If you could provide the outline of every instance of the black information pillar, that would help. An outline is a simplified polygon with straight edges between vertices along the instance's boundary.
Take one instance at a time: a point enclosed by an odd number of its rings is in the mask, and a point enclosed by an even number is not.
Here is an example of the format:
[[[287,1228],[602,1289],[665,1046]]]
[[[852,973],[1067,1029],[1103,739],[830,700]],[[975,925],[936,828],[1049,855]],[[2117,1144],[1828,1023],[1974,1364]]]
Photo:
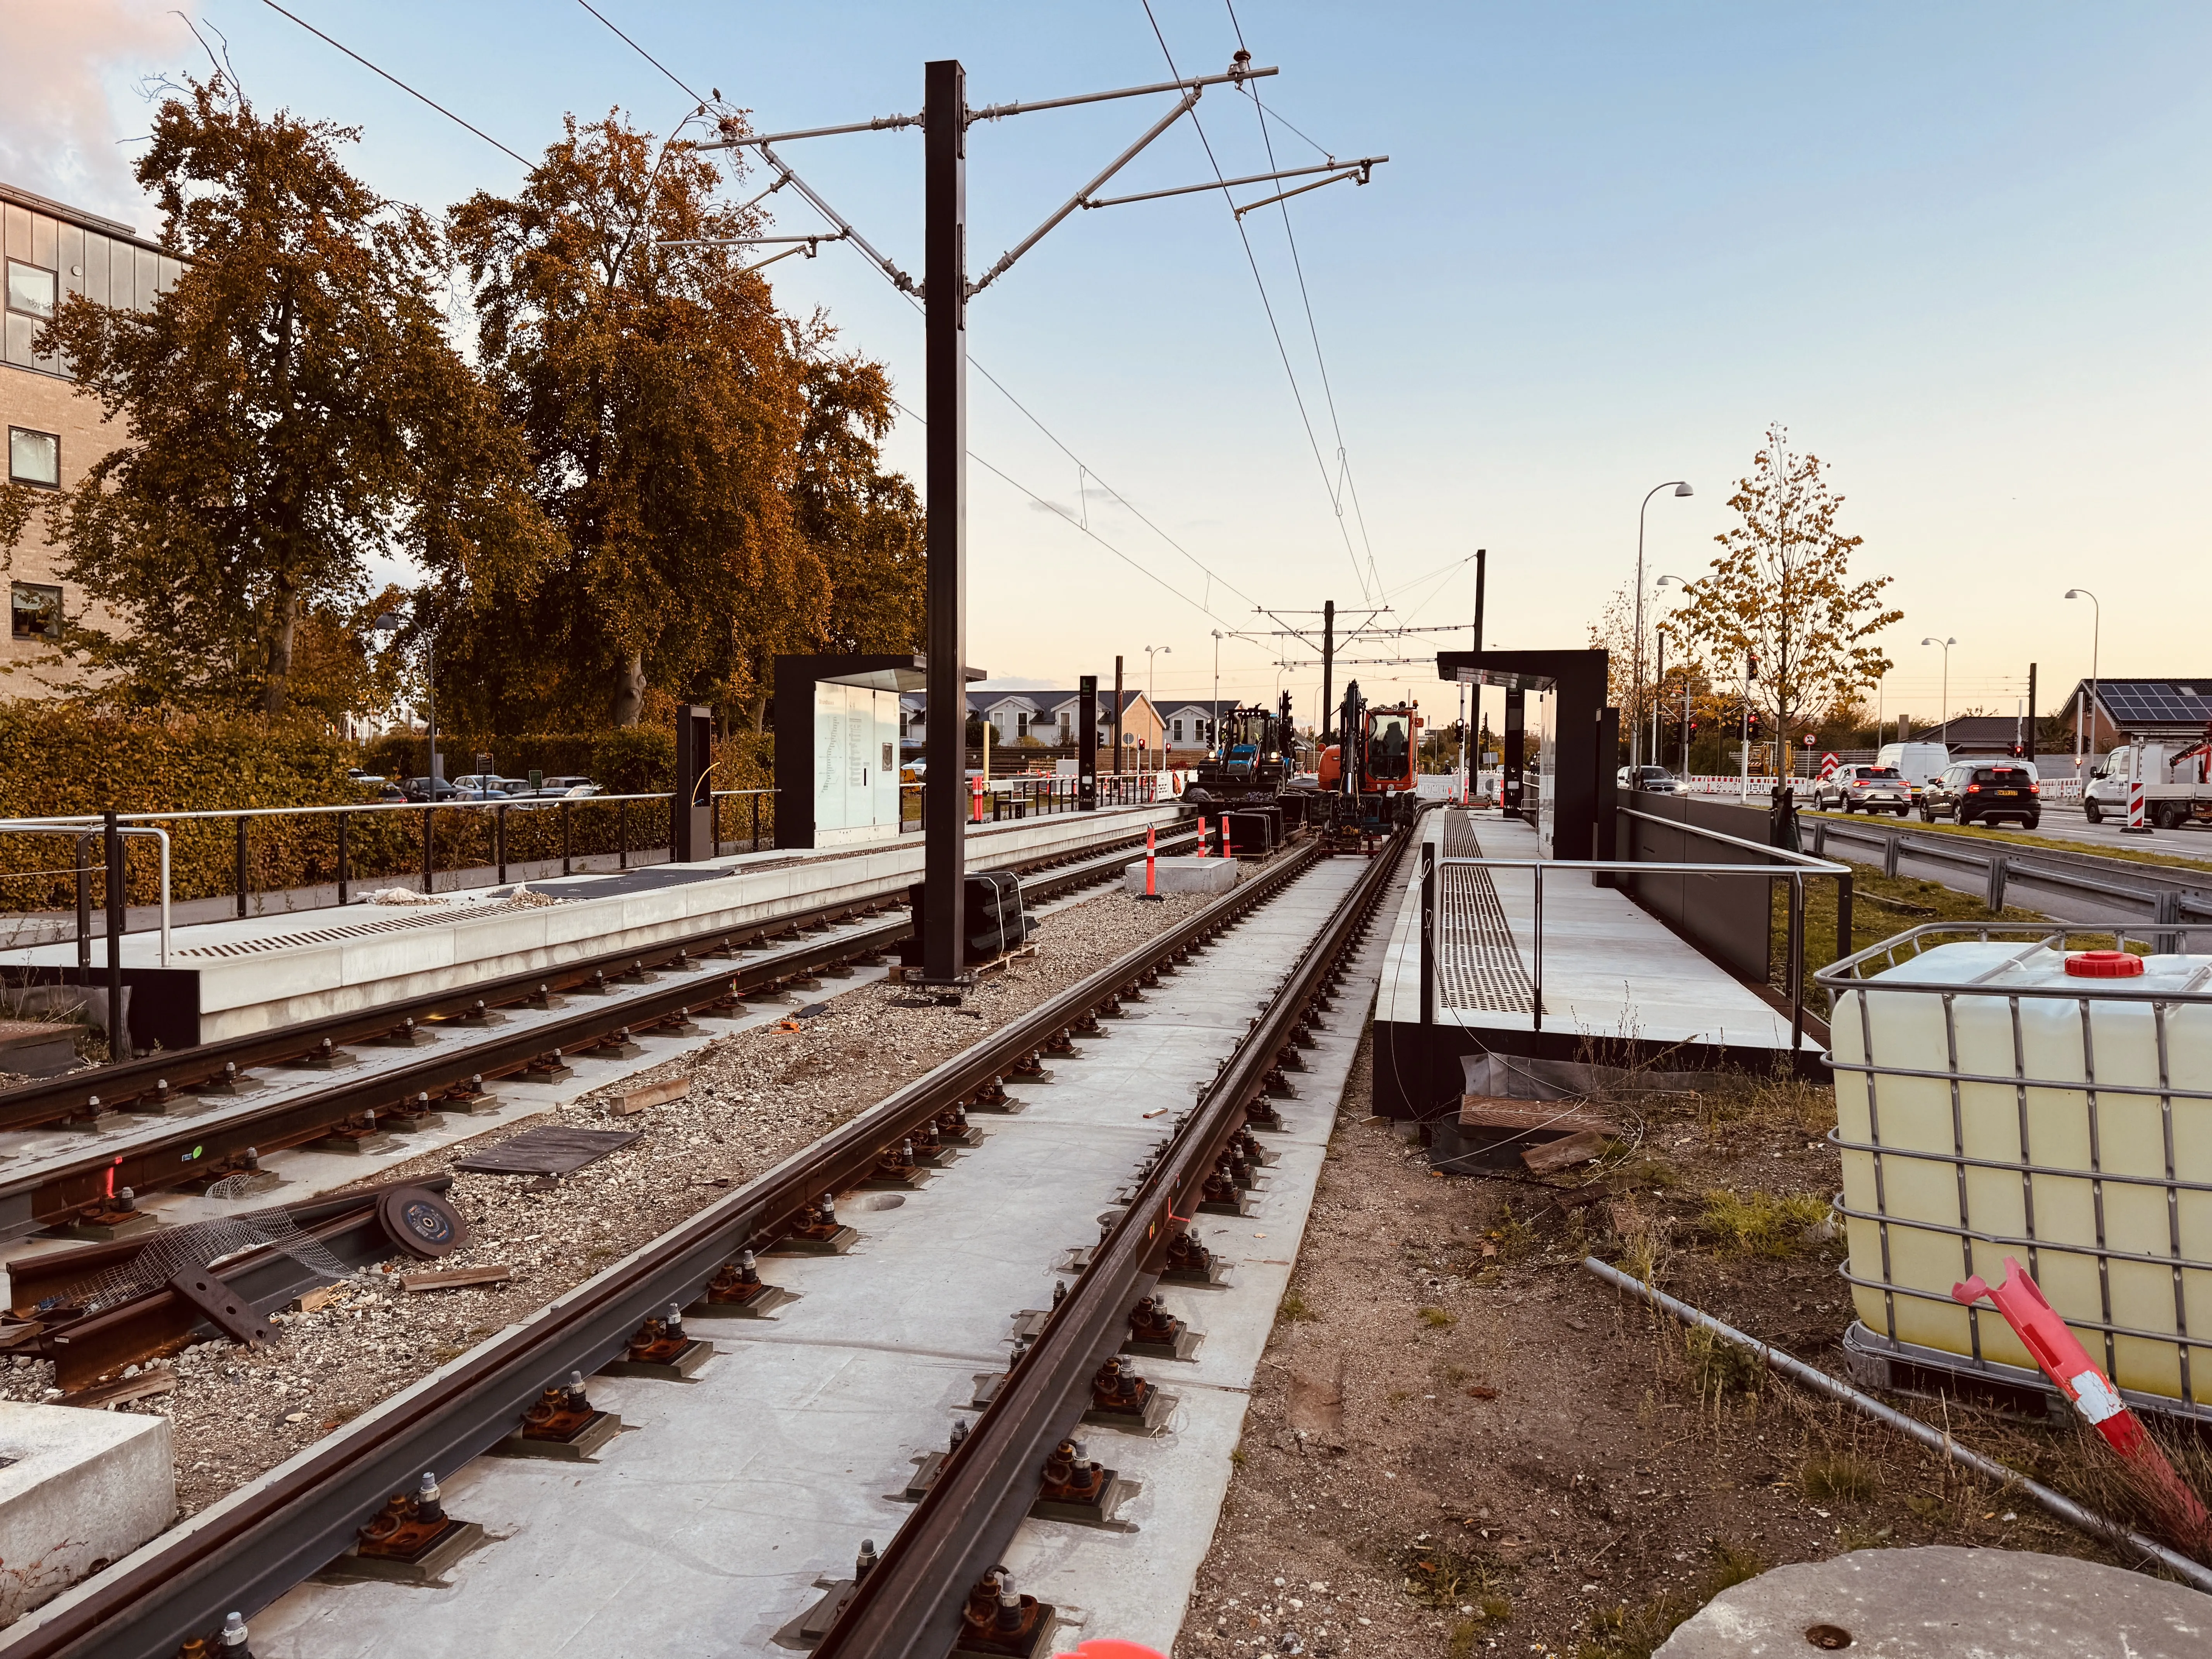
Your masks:
[[[1323,608],[1322,678],[1321,695],[1321,732],[1318,742],[1324,746],[1329,739],[1331,722],[1334,714],[1333,700],[1334,600],[1326,600]]]
[[[1097,676],[1086,674],[1079,679],[1079,777],[1078,800],[1079,811],[1091,811],[1097,809]]]
[[[712,791],[713,711],[707,706],[688,705],[679,708],[676,719],[676,757],[677,786],[672,796],[672,860],[678,864],[707,860],[716,855]]]
[[[925,64],[925,250],[927,619],[924,907],[921,919],[924,979],[949,984],[962,977],[963,963],[965,832],[964,464],[965,457],[964,71],[957,59]]]
[[[1503,768],[1503,810],[1505,817],[1520,817],[1523,790],[1525,691],[1520,685],[1510,685],[1505,692]]]

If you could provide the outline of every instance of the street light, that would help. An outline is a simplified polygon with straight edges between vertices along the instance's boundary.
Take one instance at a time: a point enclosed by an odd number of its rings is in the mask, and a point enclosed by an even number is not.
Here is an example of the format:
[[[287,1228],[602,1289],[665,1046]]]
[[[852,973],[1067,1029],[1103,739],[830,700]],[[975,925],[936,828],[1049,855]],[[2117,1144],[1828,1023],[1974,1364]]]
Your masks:
[[[435,785],[441,776],[437,761],[434,689],[434,660],[435,629],[424,629],[426,649],[425,678],[427,715],[426,796],[434,803],[436,798]],[[404,625],[398,612],[386,612],[372,621],[371,631],[383,636],[386,646]]]
[[[1171,653],[1171,647],[1164,646],[1154,647],[1147,645],[1144,647],[1147,655],[1147,699],[1155,720],[1161,719],[1153,689],[1154,682],[1153,665],[1156,654]],[[1155,771],[1159,770],[1166,751],[1166,726],[1164,719],[1161,723],[1162,726],[1163,746],[1160,759],[1155,761]]]
[[[1220,641],[1224,636],[1221,629],[1212,630],[1214,644],[1213,682],[1212,700],[1209,708],[1207,734],[1207,748],[1209,758],[1218,759],[1216,749],[1216,728],[1218,724],[1219,699],[1218,693],[1219,677],[1218,659]]]
[[[2093,665],[2090,684],[2088,721],[2091,738],[2094,737],[2099,680],[2099,638],[2100,632],[2100,604],[2094,594],[2086,589],[2069,589],[2064,597],[2068,599],[2088,599],[2093,605]],[[2081,709],[2077,700],[2076,738],[2075,757],[2077,781],[2086,788],[2082,763],[2083,726]]]
[[[1690,497],[1695,493],[1686,482],[1674,481],[1654,487],[1646,495],[1639,508],[1638,546],[1637,561],[1632,661],[1632,707],[1640,696],[1641,684],[1644,608],[1644,549],[1645,510],[1651,497],[1671,486],[1676,497]],[[1632,708],[1632,766],[1640,761],[1641,720],[1638,711]]]
[[[1940,726],[1948,751],[1948,651],[1957,643],[1955,637],[1938,640],[1930,635],[1921,641],[1922,646],[1940,646],[1943,651],[1943,663]]]
[[[1659,738],[1659,712],[1660,693],[1663,689],[1663,647],[1662,643],[1657,671],[1652,720],[1652,737],[1655,763],[1663,765]],[[1690,707],[1689,677],[1686,662],[1683,706],[1683,776],[1686,781],[1690,770],[1689,746]],[[1661,574],[1654,585],[1656,590],[1673,586],[1680,587],[1686,592],[1690,584],[1683,579],[1671,574]]]

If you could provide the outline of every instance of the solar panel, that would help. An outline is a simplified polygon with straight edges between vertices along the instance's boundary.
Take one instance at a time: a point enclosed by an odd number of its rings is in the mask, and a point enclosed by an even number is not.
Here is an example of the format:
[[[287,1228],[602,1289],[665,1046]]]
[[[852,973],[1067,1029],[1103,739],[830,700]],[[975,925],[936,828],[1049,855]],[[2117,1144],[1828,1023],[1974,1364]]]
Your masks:
[[[2128,681],[2104,683],[2099,689],[2100,698],[2115,720],[2123,725],[2136,726],[2154,725],[2200,726],[2212,720],[2212,702],[2189,683]]]

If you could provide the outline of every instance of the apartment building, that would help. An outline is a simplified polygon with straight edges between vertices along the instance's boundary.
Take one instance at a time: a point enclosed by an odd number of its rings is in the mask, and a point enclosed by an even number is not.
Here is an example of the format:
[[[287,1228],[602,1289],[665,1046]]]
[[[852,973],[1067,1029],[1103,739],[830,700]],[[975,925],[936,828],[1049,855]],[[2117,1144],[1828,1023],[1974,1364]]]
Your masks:
[[[57,492],[72,485],[124,435],[104,419],[98,404],[76,386],[64,362],[32,349],[39,329],[67,295],[81,293],[107,305],[147,310],[176,281],[181,264],[124,225],[0,182],[0,260],[4,260],[4,339],[0,341],[0,423],[6,430],[8,480]],[[0,641],[0,667],[15,671],[0,678],[0,696],[36,696],[43,689],[35,672],[26,669],[49,648],[66,617],[76,617],[81,601],[58,574],[56,557],[35,520],[9,564],[9,631]]]

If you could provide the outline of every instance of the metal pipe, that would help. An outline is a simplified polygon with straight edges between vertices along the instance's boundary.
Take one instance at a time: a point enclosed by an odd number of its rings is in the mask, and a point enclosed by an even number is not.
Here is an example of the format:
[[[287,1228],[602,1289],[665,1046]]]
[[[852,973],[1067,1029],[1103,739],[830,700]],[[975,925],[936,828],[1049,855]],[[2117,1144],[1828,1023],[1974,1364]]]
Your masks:
[[[112,811],[105,815],[104,846],[106,869],[107,1033],[111,1060],[128,1060],[133,1057],[127,1021],[124,1014],[122,949],[126,924],[127,872],[124,851],[125,842]]]
[[[2212,1570],[2075,1502],[2006,1466],[1961,1446],[1948,1434],[1884,1404],[1787,1353],[1764,1343],[1594,1257],[1584,1257],[1583,1267],[1600,1279],[1639,1298],[1673,1318],[1752,1352],[1768,1367],[1803,1387],[1855,1409],[2007,1489],[2018,1491],[2053,1516],[2122,1550],[2133,1551],[2200,1590],[2212,1592]]]
[[[965,116],[968,125],[981,120],[996,120],[1018,114],[1170,91],[1188,89],[1273,76],[1280,73],[1278,66],[1255,67],[1244,66],[1220,74],[1048,100],[1018,102],[969,109]]]

